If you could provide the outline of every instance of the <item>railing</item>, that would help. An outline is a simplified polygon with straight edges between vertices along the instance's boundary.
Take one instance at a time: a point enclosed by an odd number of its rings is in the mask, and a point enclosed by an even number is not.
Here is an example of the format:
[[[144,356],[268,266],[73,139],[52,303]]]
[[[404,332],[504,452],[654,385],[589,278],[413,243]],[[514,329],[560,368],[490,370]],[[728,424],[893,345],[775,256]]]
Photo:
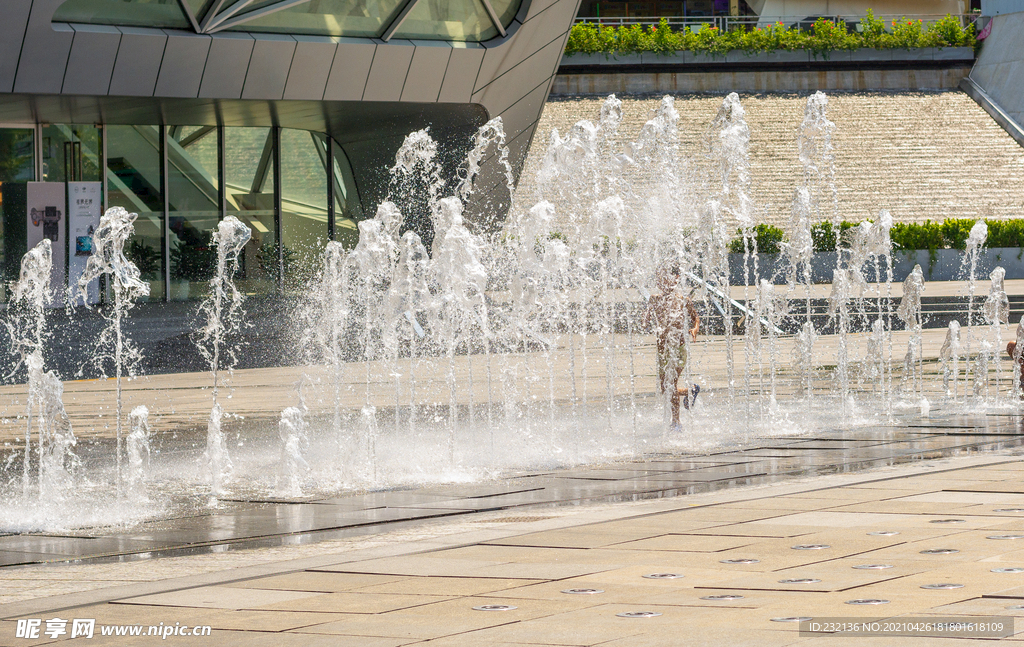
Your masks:
[[[834,22],[844,22],[850,31],[863,31],[862,22],[863,16],[846,15],[812,16],[701,16],[688,15],[684,16],[605,17],[577,17],[574,22],[596,24],[614,27],[636,25],[657,25],[664,19],[673,30],[682,31],[686,26],[695,32],[707,27],[716,27],[722,31],[762,27],[780,22],[790,28],[798,27],[807,31],[819,17]],[[910,20],[921,20],[925,27],[946,17],[946,15],[917,14],[909,15],[897,15],[876,15],[877,19],[883,20],[888,28],[893,21]],[[975,13],[957,15],[963,27],[974,24],[982,15]]]

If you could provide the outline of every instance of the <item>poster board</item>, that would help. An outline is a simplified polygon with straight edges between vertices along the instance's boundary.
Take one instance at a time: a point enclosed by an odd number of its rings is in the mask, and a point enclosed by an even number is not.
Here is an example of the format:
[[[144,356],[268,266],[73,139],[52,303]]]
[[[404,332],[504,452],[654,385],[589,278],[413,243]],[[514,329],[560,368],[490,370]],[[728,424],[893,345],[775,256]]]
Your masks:
[[[102,211],[102,182],[68,182],[67,186],[68,198],[68,227],[69,231],[68,248],[68,263],[69,283],[74,293],[77,289],[77,282],[84,271],[89,258],[93,254],[92,237],[94,230],[98,227]],[[89,284],[87,291],[87,303],[92,304],[99,303],[99,278]]]
[[[63,305],[63,297],[66,284],[66,256],[67,246],[65,238],[66,225],[65,182],[28,182],[27,187],[26,213],[27,231],[27,248],[31,249],[45,238],[52,242],[52,261],[51,288],[54,299],[53,306],[58,307]]]

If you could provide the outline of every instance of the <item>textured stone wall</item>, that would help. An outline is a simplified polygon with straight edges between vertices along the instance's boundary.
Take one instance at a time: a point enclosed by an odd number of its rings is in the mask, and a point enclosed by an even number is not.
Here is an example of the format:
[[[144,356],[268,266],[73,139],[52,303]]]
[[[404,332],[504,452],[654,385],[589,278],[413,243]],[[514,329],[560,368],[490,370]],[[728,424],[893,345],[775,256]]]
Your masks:
[[[841,217],[853,221],[875,216],[884,207],[899,221],[941,220],[949,217],[998,218],[1024,217],[1024,150],[969,97],[960,91],[925,93],[838,93],[830,95],[829,118],[836,123],[836,179]],[[741,96],[750,128],[753,193],[760,219],[787,227],[794,190],[800,182],[801,168],[797,156],[796,132],[802,118],[807,95],[758,94]],[[601,97],[551,99],[547,105],[529,154],[517,196],[520,207],[534,203],[537,194],[534,180],[553,127],[565,134],[578,119],[598,120]],[[680,149],[693,184],[700,184],[705,162],[701,151],[708,127],[722,101],[722,95],[685,95],[677,97]],[[659,102],[661,96],[623,97],[624,120],[620,131],[619,152],[625,143],[634,139]],[[659,170],[650,168],[635,181],[634,194],[644,195],[644,182],[652,182]]]

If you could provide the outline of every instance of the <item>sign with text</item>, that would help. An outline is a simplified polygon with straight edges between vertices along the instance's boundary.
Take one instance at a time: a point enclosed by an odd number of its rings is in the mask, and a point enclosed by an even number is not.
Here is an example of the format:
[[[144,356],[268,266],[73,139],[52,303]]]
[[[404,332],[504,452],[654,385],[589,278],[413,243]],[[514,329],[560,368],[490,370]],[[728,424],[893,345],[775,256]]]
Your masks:
[[[68,198],[68,224],[70,233],[68,243],[69,265],[69,284],[73,291],[77,290],[77,281],[84,271],[89,258],[93,252],[92,236],[99,223],[102,210],[102,184],[98,182],[69,182],[67,186]],[[99,303],[99,278],[89,284],[87,294],[89,304]]]
[[[52,262],[51,285],[55,307],[62,305],[64,289],[66,282],[65,267],[66,263],[65,218],[65,195],[66,187],[64,182],[27,182],[26,214],[27,220],[27,248],[31,249],[44,239],[49,239],[52,244]]]

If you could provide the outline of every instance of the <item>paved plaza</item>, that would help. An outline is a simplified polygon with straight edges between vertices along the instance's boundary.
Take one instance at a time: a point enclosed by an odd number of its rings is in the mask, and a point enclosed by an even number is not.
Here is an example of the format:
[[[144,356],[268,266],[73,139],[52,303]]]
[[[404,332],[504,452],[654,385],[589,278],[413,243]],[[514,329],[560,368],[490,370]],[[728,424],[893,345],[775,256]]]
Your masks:
[[[198,538],[204,530],[263,527],[281,534],[275,541],[211,541],[158,558],[147,554],[2,569],[0,645],[44,645],[70,638],[15,639],[19,619],[93,619],[97,626],[210,626],[211,637],[96,637],[78,642],[97,645],[154,644],[401,646],[629,645],[964,645],[961,638],[855,638],[798,634],[799,624],[772,619],[799,617],[1020,617],[1024,594],[1024,463],[1020,459],[1021,418],[1008,415],[960,417],[937,413],[929,423],[773,440],[741,450],[704,456],[662,457],[492,483],[373,494],[307,504],[250,506],[241,514],[178,520],[169,525]],[[300,527],[303,520],[329,524],[359,510],[398,522],[367,529]],[[888,602],[863,608],[846,604],[859,598]],[[630,612],[655,612],[651,618],[619,617]],[[922,589],[931,584],[962,584],[950,589]],[[423,519],[422,511],[444,512],[443,518]],[[82,538],[49,538],[69,546]]]
[[[1023,559],[1015,540],[987,539],[1022,531],[1022,463],[1011,454],[995,453],[838,476],[798,479],[763,487],[743,487],[687,497],[611,505],[535,509],[512,516],[499,511],[383,535],[376,539],[325,542],[293,549],[299,559],[281,550],[268,559],[258,550],[151,561],[45,567],[65,569],[65,581],[108,582],[112,587],[3,605],[2,644],[46,644],[49,640],[13,640],[15,617],[95,618],[98,624],[182,624],[212,626],[215,644],[403,645],[424,642],[435,645],[657,645],[746,643],[828,645],[832,639],[798,637],[795,625],[771,622],[772,618],[796,616],[1021,615],[1005,609],[1024,597],[1017,573],[992,573],[993,568],[1017,566]],[[29,589],[47,576],[36,568],[5,571],[5,587]],[[847,599],[888,599],[890,604],[851,614]],[[618,618],[616,613],[644,610],[663,614],[649,619]],[[174,577],[192,562],[205,562],[206,573]],[[110,638],[88,644],[152,644],[143,639]],[[924,590],[921,585],[949,582],[965,585],[953,590]],[[920,550],[949,547],[959,552],[947,555],[923,555]],[[499,612],[473,611],[483,605],[506,605],[518,608]],[[872,563],[891,564],[892,569],[859,570],[852,567]],[[651,573],[680,573],[680,579],[648,579]],[[794,545],[828,545],[820,550],[796,551]],[[598,589],[603,593],[565,594],[569,589]],[[915,644],[965,643],[916,638]],[[702,600],[712,595],[739,595],[737,599]],[[778,580],[821,580],[783,585]],[[758,562],[726,564],[722,560],[751,560]],[[878,531],[897,531],[896,535],[868,535]]]
[[[509,470],[486,480],[278,500],[254,493],[131,525],[0,536],[0,646],[75,642],[99,645],[327,645],[385,647],[422,644],[441,647],[745,645],[963,645],[998,637],[906,636],[851,637],[803,631],[794,618],[970,618],[1004,622],[1008,641],[1024,640],[1024,625],[1009,627],[1024,605],[1024,419],[1010,408],[985,410],[943,401],[939,352],[945,329],[924,331],[924,393],[933,403],[928,416],[900,407],[874,425],[846,424],[838,418],[806,434],[755,436],[704,451],[640,452],[633,458],[561,469]],[[295,383],[304,380],[313,414],[326,415],[328,367],[287,367],[235,371],[229,382],[230,427],[269,424],[296,399]],[[148,404],[159,443],[201,438],[209,404],[208,373],[146,376],[126,383],[125,405]],[[577,366],[576,380],[605,385],[607,340],[597,336],[568,340],[549,357],[527,351],[503,360],[516,371],[554,365],[558,380],[523,386],[522,397],[550,396],[562,406],[569,405],[569,348],[594,354],[590,365]],[[112,380],[67,382],[64,398],[75,430],[84,443],[110,444],[112,433]],[[611,386],[616,397],[656,398],[653,339],[637,335],[630,350],[617,345],[618,368]],[[371,392],[383,408],[394,402],[388,366],[347,364],[343,408],[356,413]],[[726,401],[725,338],[703,335],[692,357],[694,374],[718,407]],[[417,392],[424,403],[448,400],[443,371],[420,357]],[[849,336],[859,407],[872,406],[871,380],[859,381],[865,334]],[[801,378],[782,362],[777,391],[785,400],[802,390]],[[458,393],[459,405],[479,406],[489,398],[482,379]],[[815,364],[827,365],[837,351],[838,338],[824,334],[815,345]],[[17,416],[24,386],[0,389],[4,415]],[[486,374],[484,356],[457,357],[459,376]],[[989,365],[992,389],[1009,389],[1010,362]],[[734,395],[745,403],[764,400],[764,381],[754,380]],[[736,375],[765,374],[736,348]],[[95,621],[94,638],[70,637],[75,619]],[[893,334],[896,385],[908,333]],[[928,284],[936,297],[960,294],[963,284]],[[209,636],[155,635],[185,627],[208,627]],[[814,378],[814,391],[825,394],[833,387],[827,370]],[[21,426],[7,425],[4,440],[16,445]],[[793,340],[779,339],[779,357],[790,357]],[[975,326],[974,339],[988,339],[994,331]],[[141,635],[102,635],[114,627]],[[45,630],[66,620],[67,634]],[[1001,338],[1012,339],[1013,326],[1005,326]]]

